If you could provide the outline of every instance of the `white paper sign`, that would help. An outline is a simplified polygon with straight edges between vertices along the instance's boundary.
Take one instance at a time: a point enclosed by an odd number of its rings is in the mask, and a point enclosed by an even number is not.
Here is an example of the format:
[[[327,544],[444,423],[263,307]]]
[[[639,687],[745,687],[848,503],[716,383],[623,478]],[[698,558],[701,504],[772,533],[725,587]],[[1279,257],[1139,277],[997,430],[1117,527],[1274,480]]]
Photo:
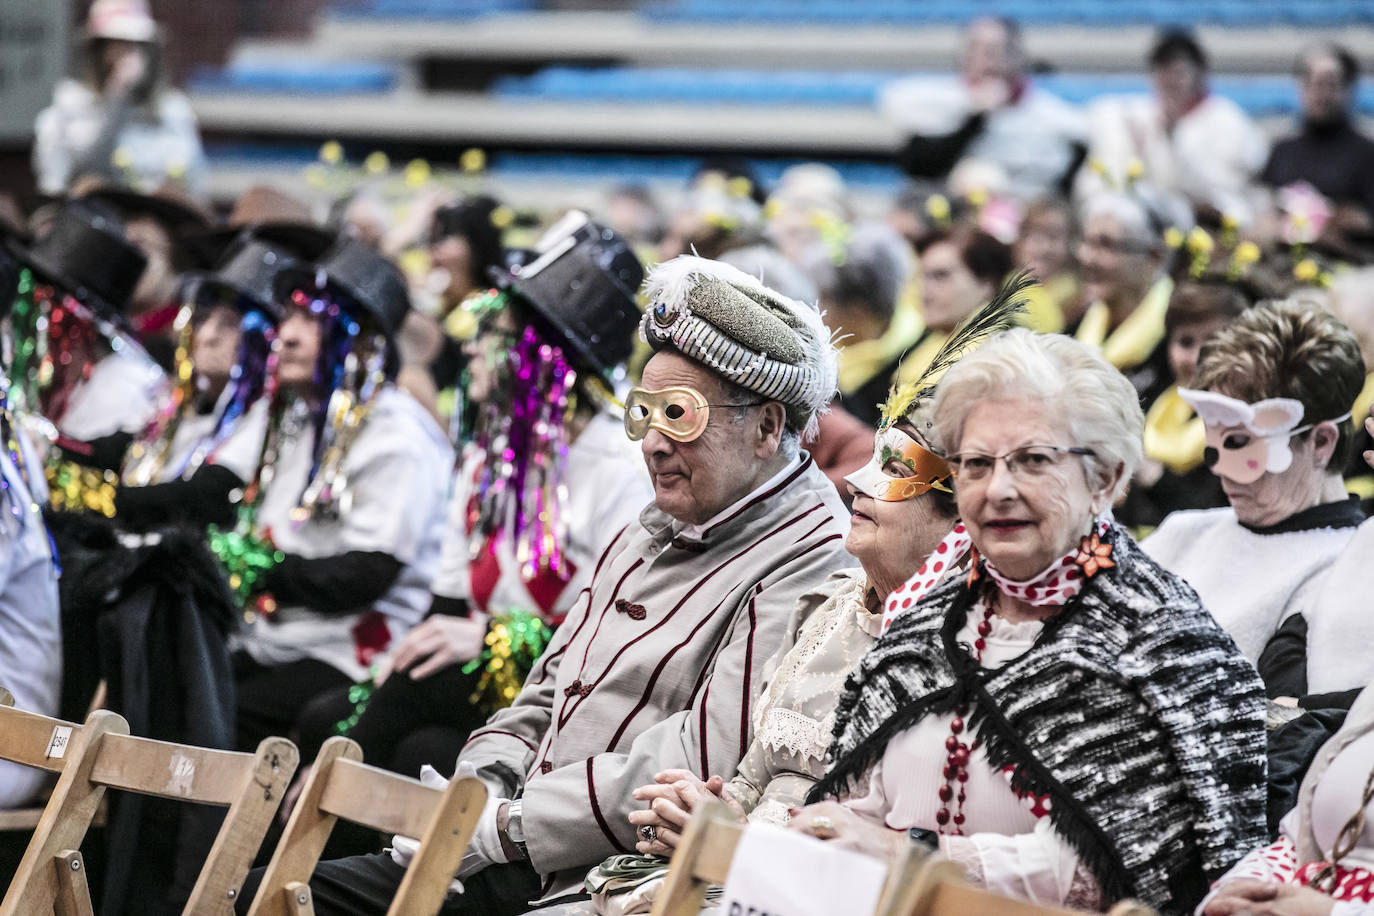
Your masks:
[[[46,759],[56,759],[63,758],[71,737],[73,729],[69,726],[55,726],[45,755]]]
[[[722,897],[720,916],[829,916],[872,913],[876,908],[887,872],[884,862],[796,832],[768,824],[754,824],[744,831],[736,851]]]

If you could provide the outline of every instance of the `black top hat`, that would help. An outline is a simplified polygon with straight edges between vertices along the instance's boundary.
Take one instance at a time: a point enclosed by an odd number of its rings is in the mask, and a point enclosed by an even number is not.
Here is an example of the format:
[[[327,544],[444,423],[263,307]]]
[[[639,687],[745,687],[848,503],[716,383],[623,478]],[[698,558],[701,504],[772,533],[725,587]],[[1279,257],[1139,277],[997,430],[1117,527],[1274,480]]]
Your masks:
[[[79,199],[100,201],[109,204],[127,219],[135,215],[146,215],[155,219],[171,232],[179,234],[188,231],[207,230],[210,226],[210,217],[202,211],[188,198],[183,198],[171,190],[145,194],[123,187],[100,187],[86,193]]]
[[[368,318],[390,339],[398,332],[411,306],[406,281],[400,270],[388,259],[364,243],[343,235],[314,265],[304,265],[281,273],[274,283],[279,295],[291,288],[335,289],[356,303],[365,313],[355,318]]]
[[[538,315],[552,324],[578,355],[604,375],[628,358],[633,350],[635,331],[642,315],[635,294],[644,277],[644,269],[626,241],[612,230],[590,221],[584,214],[574,212],[550,230],[537,244],[534,260],[512,268],[502,284],[531,305]]]
[[[66,204],[57,213],[49,230],[29,247],[16,249],[19,260],[44,278],[110,320],[122,315],[146,266],[146,257],[124,237],[122,224],[115,213],[92,202],[76,200]]]
[[[255,309],[264,313],[274,322],[280,321],[281,309],[277,300],[275,283],[279,275],[285,271],[300,268],[301,262],[281,247],[258,237],[252,232],[244,232],[236,241],[218,267],[213,272],[193,272],[185,275],[187,298],[199,304],[211,301],[231,306],[245,312]]]

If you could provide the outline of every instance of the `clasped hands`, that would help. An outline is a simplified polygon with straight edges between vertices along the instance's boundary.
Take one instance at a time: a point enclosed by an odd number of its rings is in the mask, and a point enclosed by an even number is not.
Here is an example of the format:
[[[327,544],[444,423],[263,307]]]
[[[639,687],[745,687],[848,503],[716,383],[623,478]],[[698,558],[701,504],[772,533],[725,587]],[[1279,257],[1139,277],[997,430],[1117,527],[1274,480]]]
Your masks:
[[[636,849],[640,854],[671,856],[692,813],[706,800],[715,800],[725,803],[743,823],[747,816],[739,803],[728,794],[722,776],[712,776],[704,782],[693,772],[681,769],[669,769],[655,775],[655,782],[635,789],[632,798],[649,803],[647,808],[629,813],[628,819],[635,828],[637,837]]]
[[[1202,908],[1203,916],[1311,916],[1329,916],[1335,903],[1332,898],[1316,890],[1297,884],[1277,883],[1253,879],[1238,879],[1225,882]]]
[[[695,809],[708,799],[720,800],[733,811],[741,823],[748,820],[743,808],[730,794],[721,776],[712,776],[703,782],[693,771],[671,769],[656,774],[654,783],[636,788],[632,794],[635,799],[649,803],[647,808],[629,813],[628,817],[637,834],[636,850],[642,854],[670,856],[680,841],[683,830]],[[909,841],[905,831],[894,830],[855,813],[837,802],[826,801],[790,810],[789,828],[871,856],[889,860]],[[643,831],[646,827],[652,828],[649,839]]]

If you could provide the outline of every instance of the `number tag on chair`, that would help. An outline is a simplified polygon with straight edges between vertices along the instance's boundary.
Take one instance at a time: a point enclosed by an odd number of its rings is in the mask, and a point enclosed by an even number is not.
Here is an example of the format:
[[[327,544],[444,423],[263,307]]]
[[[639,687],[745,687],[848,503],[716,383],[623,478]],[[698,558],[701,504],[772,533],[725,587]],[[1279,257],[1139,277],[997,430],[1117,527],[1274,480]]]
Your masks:
[[[838,913],[863,914],[875,912],[886,875],[886,864],[876,859],[837,847],[805,835],[768,824],[752,824],[741,835],[725,886],[720,911],[721,916],[833,916]]]
[[[71,737],[73,729],[69,726],[55,726],[45,754],[46,759],[56,759],[63,758]]]

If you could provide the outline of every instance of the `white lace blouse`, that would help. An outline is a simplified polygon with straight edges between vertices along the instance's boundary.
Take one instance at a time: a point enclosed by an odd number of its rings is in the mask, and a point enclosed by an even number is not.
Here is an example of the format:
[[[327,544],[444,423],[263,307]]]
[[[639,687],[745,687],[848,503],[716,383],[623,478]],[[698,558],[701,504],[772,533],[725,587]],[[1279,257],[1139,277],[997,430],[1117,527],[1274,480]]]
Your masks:
[[[789,807],[801,807],[810,788],[824,774],[826,754],[834,724],[834,714],[845,680],[880,632],[882,608],[860,567],[835,573],[821,587],[830,593],[807,618],[790,648],[785,646],[757,706],[754,722],[754,738],[727,790],[750,815],[750,820],[785,825]]]

